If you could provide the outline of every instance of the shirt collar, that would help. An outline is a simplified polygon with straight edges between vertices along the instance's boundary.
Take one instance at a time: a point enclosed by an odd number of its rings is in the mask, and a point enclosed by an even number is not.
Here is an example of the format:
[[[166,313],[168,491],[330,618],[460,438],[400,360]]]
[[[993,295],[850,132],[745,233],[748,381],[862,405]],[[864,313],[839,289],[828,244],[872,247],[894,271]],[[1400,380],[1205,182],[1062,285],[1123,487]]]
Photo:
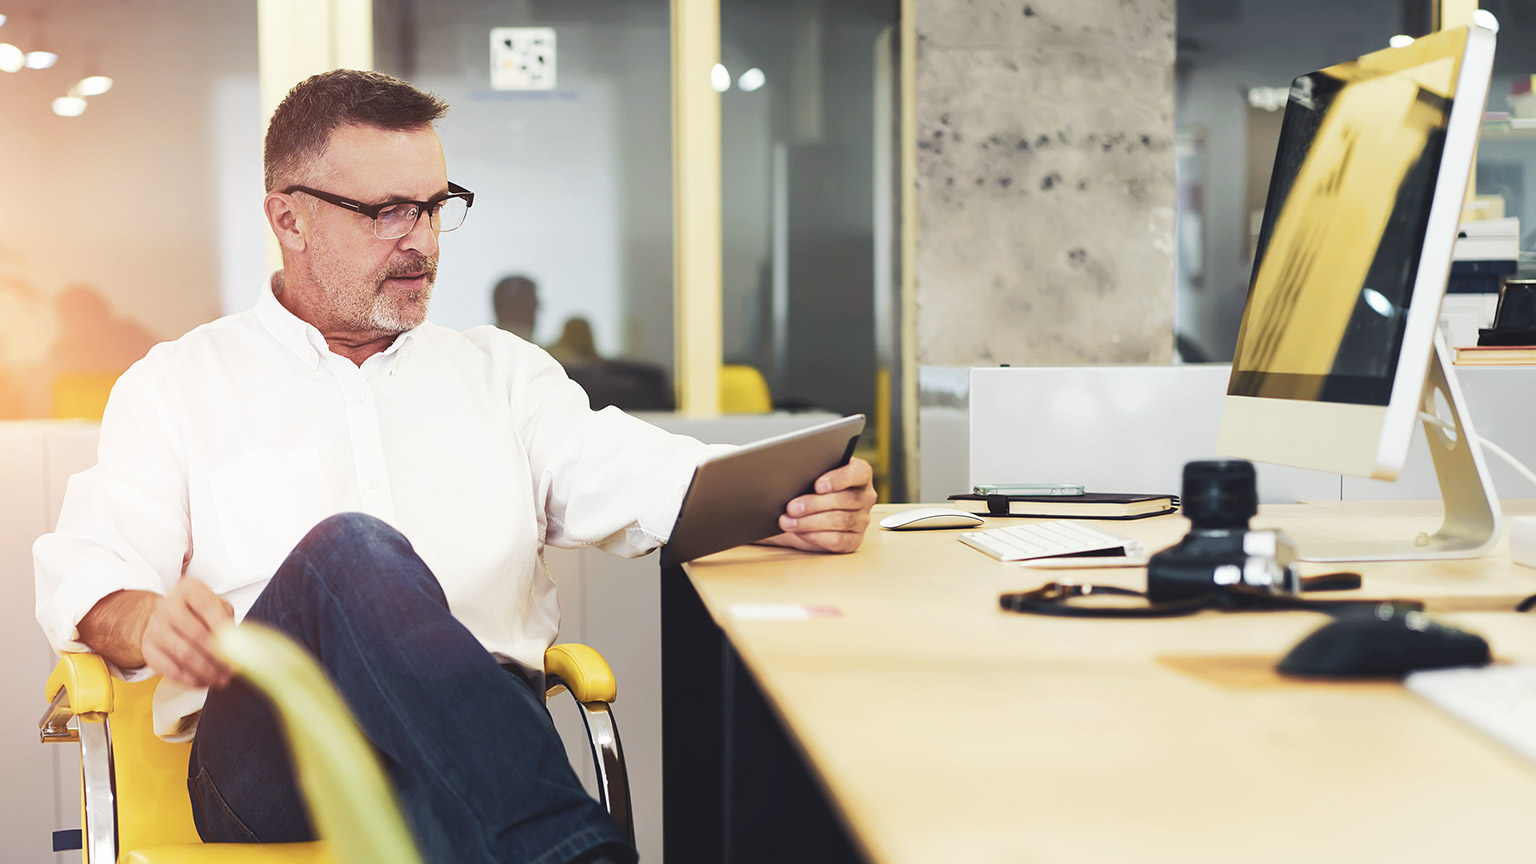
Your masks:
[[[268,332],[283,346],[298,357],[313,370],[317,368],[326,354],[330,353],[328,344],[317,328],[294,315],[277,298],[283,287],[283,270],[272,272],[266,289],[260,292],[255,309],[255,315]],[[383,361],[386,373],[393,374],[416,342],[415,329],[400,334],[379,356],[387,359]]]
[[[417,339],[416,328],[399,334],[385,350],[369,358],[365,363],[376,360],[382,364],[382,373],[389,375],[398,373],[409,354]]]
[[[318,330],[289,311],[277,298],[283,287],[283,270],[273,272],[266,288],[260,292],[255,309],[255,315],[268,332],[282,345],[297,356],[312,369],[317,368],[323,354],[328,348]]]

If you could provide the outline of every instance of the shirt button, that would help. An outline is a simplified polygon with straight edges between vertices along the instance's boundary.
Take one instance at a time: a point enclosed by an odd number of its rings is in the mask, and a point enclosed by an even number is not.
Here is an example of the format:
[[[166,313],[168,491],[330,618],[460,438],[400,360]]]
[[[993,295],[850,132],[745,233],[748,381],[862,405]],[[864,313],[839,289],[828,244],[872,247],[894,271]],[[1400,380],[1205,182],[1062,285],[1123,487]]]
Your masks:
[[[368,484],[371,489],[377,490],[381,485],[381,480],[376,477],[371,479],[370,479]]]
[[[360,404],[364,402],[366,398],[365,394],[359,391],[354,397],[354,401]]]

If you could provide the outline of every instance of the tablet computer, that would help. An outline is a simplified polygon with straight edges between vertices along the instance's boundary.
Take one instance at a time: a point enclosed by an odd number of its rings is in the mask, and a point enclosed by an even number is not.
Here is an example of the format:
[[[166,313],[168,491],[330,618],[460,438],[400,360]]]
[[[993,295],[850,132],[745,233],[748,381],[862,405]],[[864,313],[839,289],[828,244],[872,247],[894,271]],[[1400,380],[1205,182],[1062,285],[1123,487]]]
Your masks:
[[[815,481],[823,474],[849,462],[865,422],[864,415],[854,415],[802,430],[777,436],[704,460],[698,467],[686,493],[668,543],[661,550],[661,566],[671,566],[743,544],[759,541],[782,533],[777,522],[790,500],[813,491]]]

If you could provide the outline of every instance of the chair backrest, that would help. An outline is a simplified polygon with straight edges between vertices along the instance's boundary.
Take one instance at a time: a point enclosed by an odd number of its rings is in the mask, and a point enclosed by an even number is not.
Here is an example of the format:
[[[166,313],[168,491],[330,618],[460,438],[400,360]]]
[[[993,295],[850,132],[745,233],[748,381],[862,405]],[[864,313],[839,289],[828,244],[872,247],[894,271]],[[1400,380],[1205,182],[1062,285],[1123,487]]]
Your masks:
[[[110,718],[110,729],[117,808],[117,824],[120,850],[200,841],[192,817],[185,781],[191,743],[167,743],[154,735],[151,708],[152,697],[160,678],[130,683],[112,678],[114,707]]]
[[[722,413],[770,413],[773,409],[771,395],[766,381],[759,370],[751,366],[727,364],[721,368],[719,382]]]

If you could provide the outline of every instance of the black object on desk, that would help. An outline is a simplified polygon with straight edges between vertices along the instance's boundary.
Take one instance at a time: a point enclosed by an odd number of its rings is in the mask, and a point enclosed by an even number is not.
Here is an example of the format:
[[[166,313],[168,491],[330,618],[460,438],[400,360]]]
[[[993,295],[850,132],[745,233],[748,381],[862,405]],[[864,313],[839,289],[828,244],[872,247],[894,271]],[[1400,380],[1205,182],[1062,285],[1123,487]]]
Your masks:
[[[1300,610],[1330,613],[1350,610],[1365,604],[1376,605],[1374,601],[1348,600],[1316,600],[1300,596],[1298,592],[1326,592],[1355,590],[1361,586],[1360,574],[1343,572],[1300,578],[1294,592],[1275,591],[1270,588],[1243,584],[1215,587],[1204,593],[1189,593],[1155,599],[1149,593],[1113,586],[1053,581],[1031,591],[1006,593],[999,596],[999,606],[1006,611],[1060,617],[1101,618],[1165,618],[1192,615],[1203,611],[1254,612]],[[1097,598],[1116,598],[1112,605],[1101,605]],[[1147,601],[1131,603],[1118,598],[1131,598]]]
[[[1536,345],[1536,280],[1523,280],[1507,279],[1501,290],[1492,328],[1479,329],[1478,346],[1523,346]]]
[[[1436,622],[1422,612],[1391,603],[1383,603],[1370,610],[1342,614],[1301,640],[1278,664],[1277,668],[1282,674],[1311,677],[1399,677],[1418,670],[1487,665],[1492,660],[1489,645],[1481,636]]]
[[[1086,492],[1079,495],[1051,495],[1041,496],[990,494],[959,494],[947,496],[956,506],[982,516],[1082,519],[1105,519],[1124,520],[1146,518],[1175,512],[1179,504],[1179,496],[1150,494],[1099,492]]]

